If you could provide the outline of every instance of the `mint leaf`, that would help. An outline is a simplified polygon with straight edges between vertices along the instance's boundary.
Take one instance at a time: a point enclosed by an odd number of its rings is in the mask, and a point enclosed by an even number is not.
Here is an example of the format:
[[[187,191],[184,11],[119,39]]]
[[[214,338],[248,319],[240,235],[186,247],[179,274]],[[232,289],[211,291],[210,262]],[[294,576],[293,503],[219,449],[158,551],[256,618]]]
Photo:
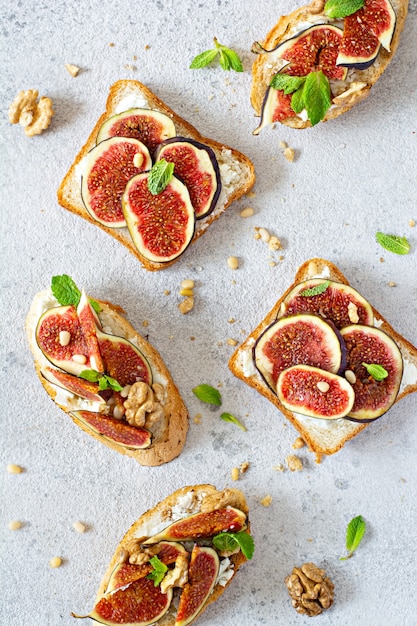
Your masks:
[[[242,531],[237,533],[225,532],[213,537],[213,545],[220,551],[233,552],[238,546],[247,559],[252,559],[254,552],[254,542],[252,536],[244,531]]]
[[[315,125],[323,119],[331,104],[331,97],[329,79],[327,78],[320,69],[319,71],[309,73],[304,84],[303,93],[303,97],[307,114],[312,126]]]
[[[219,43],[215,36],[213,40],[214,42],[215,48],[203,52],[194,57],[190,65],[190,69],[200,69],[207,66],[218,57],[220,65],[225,71],[233,70],[237,72],[243,72],[243,65],[238,55],[234,50]]]
[[[215,58],[218,54],[218,49],[210,49],[212,50],[207,50],[197,55],[192,61],[190,65],[190,69],[200,69],[210,64]]]
[[[340,560],[346,560],[351,557],[359,545],[362,539],[366,529],[366,524],[363,518],[359,515],[351,520],[347,526],[346,535],[346,549],[348,550],[348,554],[344,557],[340,557]]]
[[[197,398],[206,403],[215,405],[220,406],[222,402],[220,393],[218,390],[207,384],[201,384],[196,387],[192,389],[193,393],[195,394]]]
[[[295,113],[299,113],[305,108],[304,93],[304,83],[299,89],[292,94],[291,103],[291,107]]]
[[[95,300],[91,298],[89,298],[89,302],[92,307],[96,313],[99,313],[102,309],[99,303]]]
[[[378,364],[368,364],[363,362],[362,364],[370,375],[373,378],[377,381],[381,381],[387,377],[388,373],[386,369],[382,366]]]
[[[319,295],[324,292],[326,291],[330,284],[330,280],[325,281],[305,290],[301,291],[299,295],[305,297],[309,297]]]
[[[324,9],[325,14],[331,18],[343,18],[348,16],[354,13],[363,7],[364,3],[364,0],[327,0]]]
[[[233,50],[224,46],[220,46],[220,63],[222,55],[227,58],[228,63],[228,67],[223,69],[233,70],[237,72],[243,72],[243,68],[242,63],[237,53]]]
[[[155,587],[159,585],[163,579],[168,569],[168,567],[163,563],[160,560],[157,556],[153,556],[149,561],[153,568],[153,570],[145,577],[154,581],[154,585]]]
[[[296,92],[300,87],[304,85],[306,78],[305,76],[290,76],[282,73],[278,73],[273,76],[271,81],[270,86],[275,89],[284,91],[286,95]]]
[[[84,379],[90,382],[98,382],[102,376],[103,375],[95,370],[90,369],[88,370],[83,370],[79,375],[79,377]]]
[[[394,235],[385,234],[381,232],[376,232],[376,238],[377,242],[385,249],[396,254],[403,255],[408,254],[410,250],[411,246],[406,238]]]
[[[77,306],[81,297],[81,293],[72,278],[65,274],[63,275],[53,276],[51,282],[51,289],[54,296],[59,303],[64,306],[70,305]]]
[[[89,369],[91,370],[83,370],[79,375],[79,377],[92,382],[99,382],[99,389],[102,390],[111,389],[115,391],[121,391],[123,388],[118,382],[117,380],[105,374],[98,372],[95,370]]]
[[[221,419],[227,422],[233,423],[240,427],[243,431],[247,430],[245,426],[235,417],[232,414],[225,412],[220,415]]]
[[[103,377],[106,381],[107,387],[104,388],[109,388],[115,391],[121,391],[123,388],[116,379],[113,378],[107,375],[103,375]]]
[[[174,163],[168,162],[163,158],[155,163],[149,173],[148,178],[148,189],[152,195],[156,195],[162,192],[166,188],[170,181],[173,175],[174,169]]]

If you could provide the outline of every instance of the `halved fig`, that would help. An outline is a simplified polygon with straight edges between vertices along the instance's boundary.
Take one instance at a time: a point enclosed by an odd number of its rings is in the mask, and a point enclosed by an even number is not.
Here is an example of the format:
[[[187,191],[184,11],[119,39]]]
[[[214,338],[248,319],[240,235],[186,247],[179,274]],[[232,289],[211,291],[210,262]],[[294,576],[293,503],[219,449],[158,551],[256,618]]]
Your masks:
[[[82,291],[79,303],[77,307],[77,314],[86,343],[89,356],[91,369],[104,373],[104,364],[100,353],[96,331],[96,317],[88,298],[86,295],[84,289]]]
[[[91,382],[56,369],[48,367],[41,370],[42,376],[49,382],[55,385],[91,402],[96,402],[105,404],[105,400],[99,394],[99,388],[98,383]]]
[[[188,576],[188,583],[185,585],[180,597],[175,624],[175,626],[185,626],[191,623],[204,606],[216,582],[219,569],[219,557],[214,549],[207,547],[202,547],[195,545],[192,552],[190,562]]]
[[[333,322],[338,329],[356,323],[373,326],[373,311],[369,303],[354,289],[350,286],[321,278],[314,278],[297,284],[288,294],[282,304],[279,316],[290,315],[297,313],[314,313]],[[309,289],[313,289],[316,295],[307,295]],[[321,284],[325,290],[320,291]]]
[[[115,136],[133,138],[138,140],[144,144],[152,154],[159,143],[167,139],[176,135],[175,125],[171,118],[161,112],[142,108],[134,108],[113,116],[104,122],[99,131],[96,141],[97,144],[108,138]]]
[[[105,595],[99,600],[89,615],[83,616],[74,615],[74,617],[88,617],[96,622],[110,626],[120,625],[127,626],[146,626],[156,623],[168,610],[172,600],[172,589],[168,590],[166,594],[162,593],[159,586],[155,587],[153,581],[146,578],[142,578],[133,582],[124,589],[120,589]]]
[[[81,185],[81,194],[83,202],[89,214],[100,223],[110,228],[118,228],[126,226],[125,220],[122,209],[121,199],[129,179],[141,172],[150,169],[153,164],[148,150],[143,143],[135,139],[120,137],[114,137],[101,142],[87,154]]]
[[[342,418],[346,416],[352,408],[355,398],[354,390],[345,378],[318,368],[305,365],[297,365],[282,371],[278,378],[277,387],[277,394],[282,404],[290,411],[311,417],[330,420]]]
[[[355,392],[355,402],[347,417],[352,421],[369,422],[383,415],[394,403],[400,387],[403,370],[403,362],[400,350],[394,340],[379,328],[357,325],[351,325],[341,330],[347,349],[347,369],[354,373],[352,386]],[[365,367],[364,363],[368,365],[380,365],[386,370],[387,376],[381,380],[375,380]]]
[[[115,379],[122,386],[130,385],[141,380],[151,386],[152,382],[152,372],[149,364],[147,360],[140,350],[132,343],[126,339],[97,330],[97,336],[100,353],[104,361],[106,373]]]
[[[134,427],[118,419],[99,413],[83,410],[70,413],[81,422],[85,427],[103,436],[103,438],[132,449],[140,449],[149,447],[151,443],[151,435],[149,431],[143,428]]]
[[[195,215],[188,190],[180,180],[173,176],[165,189],[154,196],[148,189],[148,172],[136,176],[129,181],[122,199],[123,210],[128,228],[133,241],[139,252],[146,258],[154,262],[162,263],[171,261],[181,255],[189,245],[193,237],[195,228]]]
[[[345,364],[345,349],[339,334],[333,326],[319,316],[310,314],[298,314],[279,319],[267,328],[258,339],[253,349],[253,355],[255,366],[271,389],[275,392],[279,374],[284,370],[294,365],[303,364],[319,367],[324,370],[336,373],[343,369]]]
[[[72,305],[49,308],[39,319],[36,330],[36,340],[39,347],[46,358],[53,364],[59,368],[71,374],[78,376],[84,369],[93,369],[91,363],[86,341],[77,314],[76,308]],[[67,335],[64,342],[63,335]]]
[[[262,105],[261,112],[261,121],[257,128],[253,131],[253,135],[258,135],[264,127],[277,122],[282,122],[287,119],[294,117],[295,113],[291,106],[292,94],[285,94],[283,90],[279,90],[269,86],[266,91]]]
[[[161,532],[147,539],[143,545],[150,545],[163,540],[174,541],[193,541],[204,538],[211,537],[222,532],[238,532],[246,528],[246,516],[241,510],[230,507],[220,509],[216,509],[210,512],[198,513],[192,515],[174,522]]]
[[[218,199],[221,189],[221,181],[220,172],[216,156],[213,150],[208,146],[192,139],[181,137],[175,137],[162,142],[155,152],[155,160],[164,159],[175,164],[174,175],[185,184],[189,192],[197,220],[203,218],[212,212]]]

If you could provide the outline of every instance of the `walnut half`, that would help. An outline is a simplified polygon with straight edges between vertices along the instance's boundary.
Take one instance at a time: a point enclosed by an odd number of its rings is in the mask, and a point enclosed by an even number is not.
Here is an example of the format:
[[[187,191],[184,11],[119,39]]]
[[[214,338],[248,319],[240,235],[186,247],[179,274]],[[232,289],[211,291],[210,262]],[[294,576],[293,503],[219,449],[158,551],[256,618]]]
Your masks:
[[[27,136],[31,137],[39,134],[49,126],[54,112],[52,106],[52,102],[50,98],[42,96],[38,101],[38,90],[28,90],[19,92],[10,106],[8,113],[10,124],[19,124],[24,127],[24,131]]]
[[[164,413],[163,405],[165,398],[165,391],[162,385],[156,382],[151,386],[144,382],[140,381],[133,384],[130,389],[126,400],[123,407],[126,409],[125,416],[129,424],[138,427],[151,428],[156,421],[160,420]]]
[[[293,606],[298,613],[313,616],[321,614],[323,610],[328,608],[332,605],[334,597],[334,585],[326,575],[325,571],[319,568],[314,563],[306,563],[299,568],[294,567],[293,571],[285,580]]]

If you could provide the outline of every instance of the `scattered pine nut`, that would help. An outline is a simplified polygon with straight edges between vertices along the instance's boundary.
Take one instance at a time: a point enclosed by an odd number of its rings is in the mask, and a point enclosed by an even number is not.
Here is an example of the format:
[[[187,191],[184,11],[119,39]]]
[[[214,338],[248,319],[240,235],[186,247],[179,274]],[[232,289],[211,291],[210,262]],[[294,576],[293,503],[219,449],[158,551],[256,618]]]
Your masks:
[[[80,71],[80,68],[77,66],[73,64],[66,64],[65,67],[72,77],[76,77]]]
[[[410,219],[409,222],[409,226],[411,227],[415,227],[416,223],[414,219]]]
[[[269,507],[272,502],[272,496],[270,495],[266,495],[265,497],[261,499],[261,505],[265,507]]]
[[[268,243],[270,240],[271,236],[267,229],[262,227],[261,227],[257,229],[261,239],[264,243]]]
[[[86,529],[86,526],[80,521],[75,521],[73,524],[73,528],[79,533],[84,533]]]
[[[49,564],[51,568],[56,568],[60,567],[62,563],[62,559],[60,557],[56,556],[57,557],[53,557],[49,562]]]
[[[18,520],[13,520],[9,522],[8,527],[11,530],[17,530],[21,528],[23,523]]]
[[[239,343],[235,340],[236,339],[231,338],[227,339],[226,343],[231,346],[235,346]]]
[[[303,466],[301,459],[295,455],[290,455],[285,458],[288,468],[292,471],[298,471],[302,470]]]
[[[194,280],[190,279],[185,279],[181,281],[180,286],[181,288],[186,289],[193,289],[195,285],[195,284]]]
[[[304,440],[300,437],[298,437],[294,442],[292,446],[293,449],[298,449],[303,448],[305,444]]]
[[[227,264],[230,269],[234,270],[238,269],[239,265],[239,263],[238,258],[234,256],[230,256],[227,260]]]
[[[19,474],[23,472],[23,468],[21,466],[14,464],[8,464],[6,470],[7,468],[7,472],[11,474]]]
[[[178,307],[182,314],[186,314],[193,309],[194,305],[194,297],[192,296],[187,296],[182,302],[178,304]]]
[[[179,292],[180,295],[183,296],[192,296],[193,294],[193,289],[191,288],[181,288]]]
[[[245,218],[247,218],[253,216],[254,213],[254,209],[251,207],[246,207],[248,208],[244,208],[240,213],[240,217]]]
[[[395,287],[396,285],[396,283],[392,281],[390,281],[389,283],[388,281],[388,286],[391,287]]]
[[[233,481],[237,481],[239,478],[239,468],[235,467],[232,469],[231,476],[231,477]]]

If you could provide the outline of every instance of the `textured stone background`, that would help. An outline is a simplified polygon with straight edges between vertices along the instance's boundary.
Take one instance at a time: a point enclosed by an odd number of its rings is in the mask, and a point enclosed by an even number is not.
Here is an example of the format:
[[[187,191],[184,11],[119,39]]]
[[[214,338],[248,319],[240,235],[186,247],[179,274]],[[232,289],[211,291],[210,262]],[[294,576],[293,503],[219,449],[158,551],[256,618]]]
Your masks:
[[[416,397],[406,398],[337,454],[317,466],[312,455],[302,449],[303,472],[273,471],[292,450],[296,432],[266,400],[232,376],[226,364],[233,349],[225,343],[230,336],[240,341],[264,316],[292,280],[298,266],[313,255],[331,259],[397,330],[417,344],[416,277],[417,230],[408,225],[416,213],[416,4],[413,0],[398,54],[367,100],[338,120],[301,132],[279,126],[252,137],[256,122],[249,103],[251,42],[264,36],[280,14],[296,8],[296,0],[195,2],[103,0],[2,3],[1,166],[3,255],[1,284],[3,346],[2,367],[2,555],[2,623],[11,626],[68,626],[75,623],[69,612],[87,613],[113,548],[136,517],[177,487],[206,481],[221,487],[231,484],[231,468],[248,459],[251,469],[238,484],[248,496],[256,553],[227,591],[199,620],[200,625],[274,626],[310,623],[292,610],[283,581],[294,565],[311,560],[325,568],[337,587],[334,608],[318,619],[321,625],[405,626],[415,623],[414,597],[416,544],[415,498]],[[156,274],[143,272],[135,258],[103,232],[57,206],[56,189],[103,108],[110,84],[121,78],[138,78],[204,134],[242,150],[253,160],[257,175],[254,198],[234,204],[174,267]],[[22,327],[31,298],[57,273],[68,273],[91,294],[120,303],[138,330],[147,319],[149,338],[165,358],[192,416],[188,440],[180,458],[163,467],[148,469],[103,447],[80,431],[50,400],[38,384]],[[33,88],[52,98],[56,113],[49,131],[31,140],[7,120],[7,108],[19,90]],[[212,45],[212,36],[241,53],[245,73],[226,73],[214,66],[197,72],[187,68],[194,55]],[[194,397],[191,388],[202,382],[222,386],[223,409],[238,416],[247,426],[247,433],[223,421]],[[361,513],[369,524],[365,539],[352,560],[341,562],[347,521]],[[377,229],[409,237],[412,254],[401,258],[379,249],[374,237]],[[284,259],[272,268],[267,248],[253,237],[255,226],[264,226],[284,242]],[[196,308],[184,317],[177,310],[179,282],[184,278],[196,279]],[[278,142],[285,141],[296,150],[296,161],[286,162]],[[6,463],[20,463],[26,471],[17,477],[6,473]],[[231,273],[225,262],[230,254],[240,257],[240,270]],[[63,65],[73,63],[83,68],[77,79],[70,76]],[[76,519],[88,524],[88,531],[80,536],[71,527]],[[256,214],[248,220],[240,219],[239,210],[251,204]],[[55,554],[63,557],[63,566],[53,571],[47,563]],[[25,522],[17,533],[6,528],[12,518]],[[267,493],[273,498],[267,509],[259,503]],[[197,412],[203,414],[199,426],[192,421]]]

